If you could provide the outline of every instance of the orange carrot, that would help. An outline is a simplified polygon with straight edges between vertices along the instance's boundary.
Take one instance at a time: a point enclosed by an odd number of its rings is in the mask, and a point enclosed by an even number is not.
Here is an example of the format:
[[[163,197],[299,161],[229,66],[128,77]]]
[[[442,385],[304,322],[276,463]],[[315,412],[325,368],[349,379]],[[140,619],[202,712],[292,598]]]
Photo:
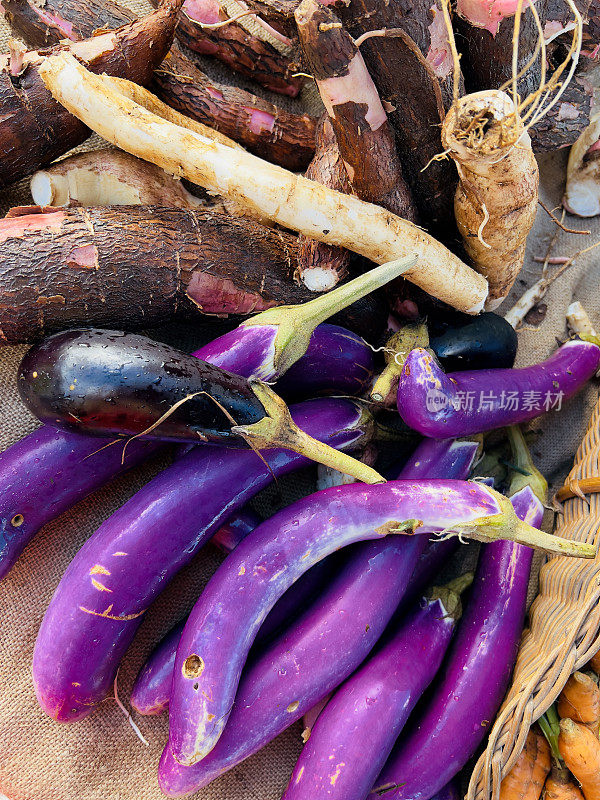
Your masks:
[[[600,675],[600,651],[598,651],[591,659],[588,663],[588,665],[596,674]]]
[[[559,697],[557,707],[558,713],[561,718],[568,718],[579,723],[591,723],[597,725],[600,718],[600,690],[594,680],[582,672],[575,672],[570,676]]]
[[[516,763],[501,783],[499,800],[537,800],[540,796],[547,776],[551,767],[551,757],[550,748],[545,738],[536,728],[529,731],[525,745]]]
[[[562,719],[560,723],[560,733],[558,741],[559,749],[566,765],[580,783],[585,800],[600,800],[600,741],[588,728],[569,719]]]
[[[570,772],[566,769],[553,764],[552,770],[545,783],[545,800],[584,800],[583,794],[572,779]]]

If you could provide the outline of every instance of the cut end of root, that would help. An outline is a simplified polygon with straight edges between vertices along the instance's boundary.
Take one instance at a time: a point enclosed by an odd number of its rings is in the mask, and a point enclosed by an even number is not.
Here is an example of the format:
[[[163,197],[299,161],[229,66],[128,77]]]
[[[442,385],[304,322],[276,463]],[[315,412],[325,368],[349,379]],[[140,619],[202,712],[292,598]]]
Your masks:
[[[456,105],[451,108],[447,115],[442,128],[442,140],[444,148],[457,155],[462,160],[475,155],[479,157],[491,156],[498,157],[504,149],[514,144],[523,132],[523,127],[512,100],[505,92],[496,90],[473,93],[461,98]]]

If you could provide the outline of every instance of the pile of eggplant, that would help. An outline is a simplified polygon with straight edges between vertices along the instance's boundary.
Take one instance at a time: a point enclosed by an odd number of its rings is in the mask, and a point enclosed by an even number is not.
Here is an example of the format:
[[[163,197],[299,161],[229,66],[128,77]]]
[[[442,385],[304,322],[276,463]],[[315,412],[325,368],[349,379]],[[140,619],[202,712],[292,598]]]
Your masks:
[[[555,3],[489,9],[488,1],[457,2],[452,16],[444,0],[408,4],[363,0],[321,5],[312,0],[251,0],[233,17],[224,3],[163,0],[142,20],[109,0],[2,0],[5,18],[31,51],[14,42],[0,66],[1,187],[30,176],[33,206],[14,208],[0,223],[0,343],[29,343],[16,380],[22,402],[42,426],[0,454],[0,579],[10,581],[13,564],[42,527],[98,488],[162,450],[171,462],[100,525],[70,562],[45,612],[33,651],[32,681],[40,707],[51,719],[70,724],[99,711],[149,607],[209,540],[226,554],[192,609],[150,653],[133,686],[129,704],[140,717],[169,713],[169,734],[157,772],[165,796],[188,796],[233,768],[302,719],[304,746],[283,796],[286,800],[458,800],[460,774],[485,738],[508,686],[525,617],[533,550],[591,559],[595,548],[540,531],[548,487],[528,450],[530,420],[559,411],[600,368],[600,341],[584,319],[546,361],[517,370],[517,325],[540,294],[504,318],[492,310],[509,295],[520,269],[537,205],[537,152],[573,143],[588,125],[592,93],[584,74],[597,56],[597,14],[592,4]],[[294,99],[313,76],[326,110],[320,120],[207,78],[193,53],[216,58],[268,90]],[[278,478],[309,467],[317,490],[262,519],[252,501]],[[198,348],[188,353],[138,331],[182,321]],[[440,579],[467,538],[482,542],[475,572]],[[94,129],[121,147],[56,159],[84,141]],[[220,319],[220,335],[199,336],[197,322]],[[519,59],[510,50],[516,28],[521,32]]]

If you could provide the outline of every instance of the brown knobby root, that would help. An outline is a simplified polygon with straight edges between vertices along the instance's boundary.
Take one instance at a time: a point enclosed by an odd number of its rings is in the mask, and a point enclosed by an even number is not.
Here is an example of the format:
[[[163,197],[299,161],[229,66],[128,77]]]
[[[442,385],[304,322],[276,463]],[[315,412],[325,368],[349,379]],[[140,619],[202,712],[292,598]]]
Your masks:
[[[484,305],[488,292],[487,281],[421,229],[381,208],[350,196],[341,194],[242,151],[229,147],[161,119],[118,92],[101,77],[90,73],[71,56],[61,53],[47,59],[39,68],[44,81],[56,100],[105,138],[130,153],[155,163],[173,174],[185,177],[210,191],[235,200],[249,210],[259,213],[273,222],[326,243],[348,248],[379,264],[412,255],[419,259],[418,264],[405,274],[407,278],[435,297],[466,313],[478,313]]]
[[[355,42],[332,10],[314,0],[303,0],[295,14],[301,46],[305,57],[315,78],[319,92],[331,121],[350,182],[357,196],[367,201],[376,203],[404,218],[416,222],[418,217],[412,196],[403,176],[394,134],[375,85],[369,73],[357,43],[362,37]],[[371,36],[384,33],[371,31]]]
[[[486,309],[494,309],[505,299],[523,265],[526,239],[535,219],[538,197],[539,173],[528,135],[511,99],[506,93],[496,90],[475,93],[460,99],[456,107],[449,111],[442,127],[442,143],[458,166],[459,182],[455,198],[455,215],[465,248],[475,268],[488,279],[490,288]]]
[[[75,205],[84,206],[133,205],[152,205],[182,208],[199,208],[205,203],[187,191],[180,181],[156,166],[119,150],[110,148],[70,156],[34,174],[31,179],[30,186],[34,203],[42,207]]]
[[[334,246],[300,235],[298,253],[298,266],[294,279],[304,284],[310,291],[321,292],[330,290],[347,275],[351,255],[349,251],[343,248]],[[315,154],[305,174],[306,177],[332,189],[348,194],[353,192],[343,163],[334,132],[327,114],[323,114],[316,131],[316,147]]]

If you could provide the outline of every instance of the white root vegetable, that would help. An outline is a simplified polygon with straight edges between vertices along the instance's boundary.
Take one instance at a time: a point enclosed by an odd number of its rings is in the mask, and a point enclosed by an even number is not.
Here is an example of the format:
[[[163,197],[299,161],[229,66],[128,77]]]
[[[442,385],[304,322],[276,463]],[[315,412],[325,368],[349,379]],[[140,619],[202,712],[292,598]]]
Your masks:
[[[240,150],[225,145],[160,118],[116,90],[115,85],[88,71],[73,58],[61,53],[47,58],[40,68],[40,74],[55,99],[104,138],[128,152],[158,165],[174,175],[183,176],[211,191],[234,200],[250,210],[282,226],[327,243],[348,248],[379,264],[415,254],[420,262],[405,274],[407,278],[435,297],[466,313],[477,313],[483,308],[488,292],[487,281],[421,229],[379,207],[339,193]]]
[[[592,118],[589,125],[572,147],[568,158],[566,187],[563,203],[564,208],[570,213],[582,217],[592,217],[600,214],[600,112]]]
[[[456,163],[460,177],[455,199],[455,213],[466,251],[476,269],[488,279],[490,290],[487,305],[488,310],[496,308],[508,294],[524,262],[526,238],[534,222],[537,206],[539,176],[529,137],[510,97],[500,90],[473,93],[458,100],[449,111],[442,127],[442,144]]]
[[[181,208],[198,208],[204,203],[187,191],[180,181],[156,166],[119,150],[110,148],[74,155],[53,164],[44,170],[40,170],[32,176],[30,186],[34,203],[41,206],[56,206],[157,205]]]

